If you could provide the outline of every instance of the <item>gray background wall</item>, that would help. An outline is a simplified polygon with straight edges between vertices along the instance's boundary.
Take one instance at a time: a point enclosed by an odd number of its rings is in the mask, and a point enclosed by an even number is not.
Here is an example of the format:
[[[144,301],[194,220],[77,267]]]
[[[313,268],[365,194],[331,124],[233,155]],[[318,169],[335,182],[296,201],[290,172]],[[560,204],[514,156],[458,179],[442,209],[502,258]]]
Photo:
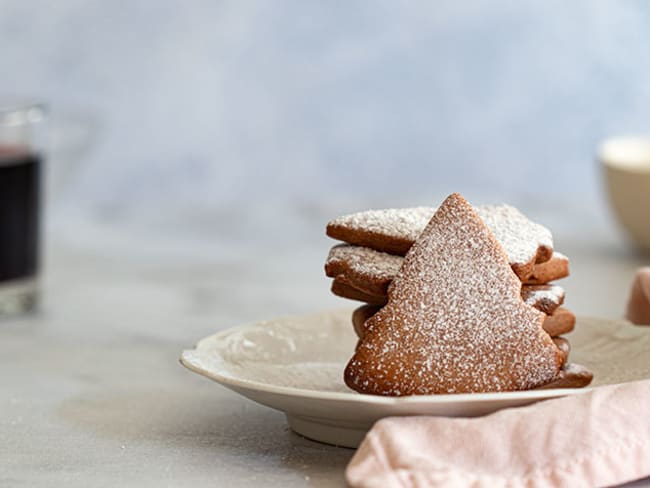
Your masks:
[[[215,207],[246,201],[320,201],[355,198],[414,201],[455,190],[510,199],[596,199],[600,187],[593,155],[597,142],[611,133],[650,131],[650,4],[642,1],[498,1],[330,2],[274,1],[136,1],[132,2],[0,0],[0,54],[3,64],[1,92],[38,95],[51,102],[56,137],[86,139],[85,126],[94,129],[81,167],[66,196],[79,205],[116,208],[164,204]],[[81,135],[60,127],[73,121]]]

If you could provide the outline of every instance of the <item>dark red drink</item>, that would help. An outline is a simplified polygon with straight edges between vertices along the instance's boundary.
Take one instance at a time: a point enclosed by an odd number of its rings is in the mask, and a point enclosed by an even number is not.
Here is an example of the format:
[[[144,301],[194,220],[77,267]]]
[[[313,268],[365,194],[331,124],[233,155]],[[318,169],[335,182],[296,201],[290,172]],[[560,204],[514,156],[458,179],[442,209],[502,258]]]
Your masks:
[[[32,152],[25,148],[14,146],[0,146],[0,286],[8,282],[37,276],[39,232],[41,159],[39,155]]]

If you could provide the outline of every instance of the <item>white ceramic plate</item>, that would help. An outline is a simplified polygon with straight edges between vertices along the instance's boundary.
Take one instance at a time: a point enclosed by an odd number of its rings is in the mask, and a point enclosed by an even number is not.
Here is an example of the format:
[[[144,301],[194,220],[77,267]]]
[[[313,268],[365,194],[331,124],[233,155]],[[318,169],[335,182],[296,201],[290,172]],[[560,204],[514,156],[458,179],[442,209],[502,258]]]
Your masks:
[[[526,405],[537,401],[582,392],[586,390],[565,389],[479,394],[434,395],[393,398],[358,394],[348,389],[342,381],[342,372],[354,349],[356,338],[350,320],[351,310],[342,310],[307,316],[276,319],[232,328],[201,340],[195,349],[183,352],[181,362],[189,369],[207,377],[257,402],[286,413],[290,427],[303,436],[326,443],[355,448],[376,420],[389,416],[420,415],[449,416],[479,416],[505,408]],[[650,327],[636,327],[626,322],[580,319],[576,331],[569,336],[573,348],[571,361],[588,366],[595,374],[593,386],[650,378]]]

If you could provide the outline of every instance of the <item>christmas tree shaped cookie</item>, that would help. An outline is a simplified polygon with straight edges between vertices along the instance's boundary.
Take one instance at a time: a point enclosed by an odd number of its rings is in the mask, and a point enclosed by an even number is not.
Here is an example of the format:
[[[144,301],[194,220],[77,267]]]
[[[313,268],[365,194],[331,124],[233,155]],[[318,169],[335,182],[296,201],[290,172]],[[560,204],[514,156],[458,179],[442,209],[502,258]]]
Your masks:
[[[558,377],[562,363],[562,353],[542,327],[545,315],[522,302],[520,281],[511,269],[507,255],[493,234],[469,203],[460,194],[452,194],[442,204],[408,253],[400,270],[389,288],[388,303],[366,323],[365,334],[345,371],[345,382],[351,388],[363,393],[394,396],[426,394],[502,391],[530,389],[549,383]]]

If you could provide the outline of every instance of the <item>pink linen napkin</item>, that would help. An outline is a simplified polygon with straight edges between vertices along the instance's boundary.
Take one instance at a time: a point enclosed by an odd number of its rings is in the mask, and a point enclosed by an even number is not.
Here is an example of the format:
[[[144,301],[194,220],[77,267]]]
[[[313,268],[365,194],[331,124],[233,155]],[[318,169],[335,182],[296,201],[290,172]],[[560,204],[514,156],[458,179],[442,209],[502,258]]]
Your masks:
[[[641,325],[650,325],[650,267],[645,267],[638,270],[631,288],[627,309],[626,318],[633,323]]]
[[[347,482],[354,487],[413,487],[446,486],[460,487],[539,486],[608,486],[650,476],[650,380],[597,388],[559,399],[545,401],[526,407],[503,410],[481,418],[405,417],[379,420],[367,435],[346,470]]]

